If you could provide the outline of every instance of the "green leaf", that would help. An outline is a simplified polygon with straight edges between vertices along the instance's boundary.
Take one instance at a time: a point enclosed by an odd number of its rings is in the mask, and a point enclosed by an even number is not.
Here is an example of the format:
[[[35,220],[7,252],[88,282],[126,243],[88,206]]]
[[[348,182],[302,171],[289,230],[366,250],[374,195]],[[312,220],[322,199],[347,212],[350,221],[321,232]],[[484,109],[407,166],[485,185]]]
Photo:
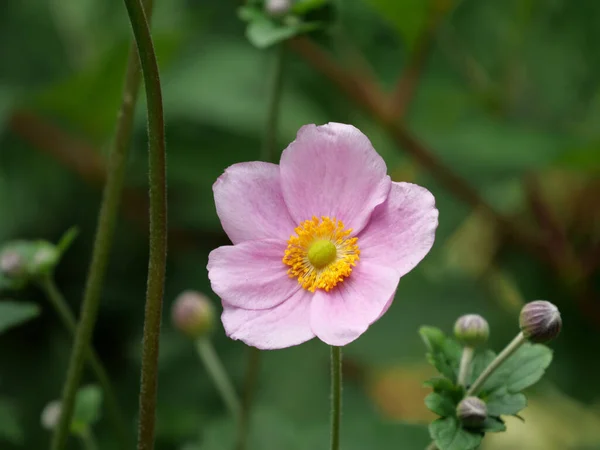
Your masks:
[[[481,444],[482,438],[482,434],[472,432],[462,428],[456,417],[447,417],[442,419],[438,419],[431,423],[429,428],[431,436],[440,450],[470,450],[475,449]]]
[[[9,402],[3,399],[0,399],[0,438],[15,445],[23,445],[24,435],[23,430],[17,419],[17,415],[14,406]]]
[[[435,391],[450,391],[456,389],[456,386],[448,378],[442,377],[434,377],[424,382],[423,385],[427,387],[431,387]]]
[[[506,431],[506,426],[503,421],[499,418],[495,417],[487,417],[480,431],[487,432],[502,432]]]
[[[470,385],[479,377],[479,376],[489,365],[495,358],[496,356],[495,352],[488,350],[478,351],[473,358],[471,365]]]
[[[78,227],[72,227],[65,232],[59,241],[56,246],[58,250],[61,255],[65,253],[72,244],[75,239],[79,233]]]
[[[39,305],[32,303],[19,302],[13,301],[0,301],[0,333],[4,332],[11,328],[18,326],[38,316],[40,312]]]
[[[305,15],[313,11],[317,10],[326,6],[329,4],[330,0],[297,0],[293,5],[291,10],[294,14],[301,15]]]
[[[263,49],[300,34],[309,32],[323,27],[319,22],[311,22],[309,23],[299,22],[287,25],[278,23],[266,17],[261,15],[261,17],[253,19],[248,25],[246,32],[246,36],[251,43],[258,48]]]
[[[71,429],[74,434],[79,434],[83,432],[97,421],[100,417],[103,397],[103,394],[100,387],[93,385],[83,387],[78,391],[75,403],[75,408],[73,418],[71,425]]]
[[[488,414],[490,416],[511,415],[516,414],[527,406],[527,400],[524,394],[519,393],[517,394],[493,395],[486,401]]]
[[[452,399],[449,396],[434,392],[428,395],[425,399],[425,403],[428,409],[442,417],[452,416],[455,414],[455,410],[456,406]]]
[[[446,337],[442,331],[433,327],[421,327],[419,332],[429,351],[427,355],[428,361],[443,375],[448,378],[454,383],[456,382],[457,373],[463,348],[454,340]]]

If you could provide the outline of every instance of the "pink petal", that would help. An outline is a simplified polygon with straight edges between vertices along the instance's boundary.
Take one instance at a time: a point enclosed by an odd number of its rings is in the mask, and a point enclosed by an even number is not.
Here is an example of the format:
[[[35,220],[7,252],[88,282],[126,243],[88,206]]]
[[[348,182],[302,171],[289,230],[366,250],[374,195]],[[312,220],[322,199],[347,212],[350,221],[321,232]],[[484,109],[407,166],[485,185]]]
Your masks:
[[[360,257],[362,261],[372,261],[379,265],[391,267],[397,270],[401,277],[414,268],[426,255],[434,244],[435,233],[438,223],[438,211],[435,206],[435,199],[429,191],[415,184],[394,182],[386,202],[376,208],[367,227],[358,235],[358,244],[361,251]]]
[[[360,260],[350,276],[329,293],[319,289],[315,294],[311,306],[311,326],[317,337],[329,345],[342,346],[352,342],[365,332],[371,324],[381,317],[390,305],[400,277],[396,270]]]
[[[233,306],[248,309],[266,309],[271,308],[281,303],[301,288],[296,279],[289,278],[287,271],[288,267],[281,261],[287,246],[286,242],[272,239],[256,241],[250,241],[232,246],[223,246],[212,251],[209,256],[208,273],[213,291],[224,301]]]
[[[386,166],[383,160],[374,149],[366,136],[353,126],[333,123],[322,126],[308,125],[301,128],[296,139],[283,152],[280,164],[282,192],[292,217],[298,223],[316,217],[326,216],[342,220],[345,226],[353,229],[355,234],[365,226],[374,208],[386,200],[390,187],[390,179],[386,174]]]
[[[234,244],[249,240],[272,238],[287,240],[297,225],[292,221],[281,193],[279,168],[277,165],[263,162],[248,162],[235,164],[226,169],[224,174],[219,177],[213,186],[216,208],[224,230]]]
[[[310,303],[312,294],[302,288],[284,302],[270,309],[262,310],[247,310],[233,307],[224,302],[224,310],[221,318],[227,335],[232,339],[241,340],[248,345],[261,349],[278,349],[298,345],[315,337],[310,325]]]

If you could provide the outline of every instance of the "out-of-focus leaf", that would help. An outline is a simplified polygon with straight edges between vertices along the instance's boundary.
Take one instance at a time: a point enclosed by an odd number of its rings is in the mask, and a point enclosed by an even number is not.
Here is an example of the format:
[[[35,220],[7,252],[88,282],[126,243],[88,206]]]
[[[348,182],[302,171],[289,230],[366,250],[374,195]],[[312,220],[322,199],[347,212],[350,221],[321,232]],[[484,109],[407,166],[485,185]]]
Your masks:
[[[38,305],[33,303],[29,303],[3,300],[4,301],[0,301],[0,334],[10,329],[33,319],[39,315],[40,309]]]
[[[433,421],[429,428],[431,436],[440,450],[469,450],[476,449],[480,444],[482,440],[482,434],[471,432],[462,428],[455,417],[447,417]]]
[[[73,433],[78,434],[83,432],[92,425],[97,422],[101,414],[103,395],[102,391],[98,386],[90,385],[81,388],[77,393],[75,404],[75,408],[71,425],[71,429]]]
[[[322,24],[315,22],[303,23],[305,22],[298,22],[295,24],[281,24],[262,16],[249,22],[246,32],[246,36],[251,43],[258,48],[263,49],[300,34],[316,30],[322,27]]]
[[[18,416],[13,405],[8,401],[0,398],[0,439],[7,441],[14,445],[22,445],[24,438],[23,430],[18,420]]]

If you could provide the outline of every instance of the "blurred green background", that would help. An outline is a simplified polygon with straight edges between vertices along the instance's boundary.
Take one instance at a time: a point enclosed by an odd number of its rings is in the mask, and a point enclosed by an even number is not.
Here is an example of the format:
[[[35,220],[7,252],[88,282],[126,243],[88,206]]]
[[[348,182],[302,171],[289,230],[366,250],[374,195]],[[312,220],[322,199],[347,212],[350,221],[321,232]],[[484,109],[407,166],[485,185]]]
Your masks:
[[[442,163],[469,183],[490,205],[532,236],[543,250],[534,254],[504,235],[487,216],[461,201],[453,188],[425,170],[389,134],[372,111],[365,110],[293,45],[287,49],[278,148],[285,148],[302,124],[334,121],[354,124],[369,136],[396,181],[415,181],[435,193],[441,220],[433,250],[419,266],[401,281],[394,306],[364,336],[346,348],[343,450],[423,449],[428,442],[422,383],[430,374],[417,330],[424,323],[448,330],[461,313],[482,313],[491,324],[493,349],[499,350],[518,330],[517,317],[521,302],[544,298],[557,304],[563,313],[564,331],[554,344],[555,360],[545,380],[532,393],[525,424],[511,420],[508,433],[485,439],[484,449],[600,450],[600,390],[598,383],[600,332],[600,83],[600,3],[594,0],[341,0],[333,31],[308,38],[347,74],[374,82],[381,102],[392,99],[399,79],[414,71],[414,85],[404,86],[406,126]],[[131,35],[121,0],[24,0],[0,3],[0,244],[16,238],[57,240],[70,226],[78,226],[80,235],[57,269],[55,280],[76,312],[80,302],[94,234],[107,151],[115,125]],[[170,243],[161,352],[157,449],[228,450],[233,435],[226,411],[189,342],[170,327],[169,308],[176,295],[187,288],[211,294],[205,267],[209,250],[227,243],[214,209],[211,184],[232,163],[259,159],[273,51],[255,49],[247,40],[233,0],[157,0],[152,26],[163,81],[168,153]],[[138,104],[124,200],[93,343],[115,382],[133,433],[137,407],[141,336],[147,264],[146,153],[144,98]],[[60,394],[71,342],[45,297],[33,287],[19,293],[5,292],[2,297],[37,302],[43,310],[39,318],[0,336],[0,449],[45,449],[50,435],[39,425],[42,408]],[[328,348],[315,340],[295,348],[263,353],[255,403],[252,450],[323,449],[328,441]],[[219,326],[213,341],[238,389],[242,390],[248,349],[241,343],[229,341]],[[113,448],[111,429],[103,417],[96,430],[103,448]]]

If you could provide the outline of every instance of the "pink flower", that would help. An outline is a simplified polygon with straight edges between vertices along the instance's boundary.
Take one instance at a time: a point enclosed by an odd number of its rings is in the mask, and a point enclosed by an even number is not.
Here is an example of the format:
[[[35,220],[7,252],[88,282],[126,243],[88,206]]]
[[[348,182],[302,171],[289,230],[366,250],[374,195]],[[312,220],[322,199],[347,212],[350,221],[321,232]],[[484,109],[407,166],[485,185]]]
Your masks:
[[[366,136],[353,126],[331,123],[323,126],[308,125],[301,128],[296,139],[283,152],[279,165],[261,162],[238,163],[228,168],[213,186],[217,212],[224,229],[234,245],[217,248],[209,256],[208,271],[213,290],[220,296],[224,308],[222,319],[227,335],[261,349],[277,349],[300,344],[316,336],[327,344],[341,346],[354,341],[385,313],[393,301],[399,280],[422,260],[433,245],[439,215],[431,192],[414,184],[392,182],[383,161]]]

